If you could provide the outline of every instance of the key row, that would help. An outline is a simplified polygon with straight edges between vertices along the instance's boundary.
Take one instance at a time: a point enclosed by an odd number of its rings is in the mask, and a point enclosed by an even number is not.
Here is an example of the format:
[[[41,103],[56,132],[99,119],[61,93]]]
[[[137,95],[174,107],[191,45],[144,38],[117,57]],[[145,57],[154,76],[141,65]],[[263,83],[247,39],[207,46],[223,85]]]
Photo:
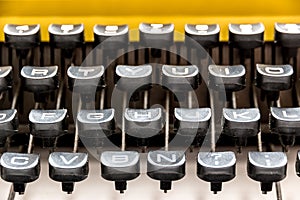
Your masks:
[[[258,47],[262,45],[264,41],[264,32],[265,28],[262,23],[256,23],[252,24],[229,24],[229,43],[236,47],[243,49],[249,49]],[[58,48],[74,48],[81,45],[84,41],[84,24],[51,24],[48,28],[51,43]],[[6,43],[15,48],[28,48],[38,45],[40,41],[40,25],[22,25],[8,24],[4,26],[5,39]],[[171,45],[173,41],[174,31],[174,24],[161,24],[141,23],[139,26],[140,38],[141,42],[147,46],[149,45],[155,47],[167,47]],[[186,38],[191,38],[198,43],[207,48],[218,46],[219,40],[220,28],[218,24],[185,24],[185,32]],[[99,44],[109,38],[109,43],[113,45],[109,48],[117,47],[121,44],[127,44],[129,40],[128,34],[129,30],[128,25],[95,25],[93,30],[95,43]],[[299,47],[300,28],[300,24],[275,23],[275,40],[279,45],[290,48]]]
[[[49,156],[48,160],[49,170],[49,177],[54,180],[62,183],[62,190],[70,194],[74,189],[74,183],[82,181],[88,177],[89,169],[88,158],[88,154],[84,153],[52,152]],[[101,169],[101,175],[104,179],[115,182],[115,189],[123,193],[127,188],[127,181],[135,179],[140,175],[140,160],[139,153],[134,151],[103,151],[100,157]],[[252,179],[261,183],[261,189],[264,193],[272,190],[272,184],[282,180],[286,177],[287,169],[287,158],[284,152],[248,152],[247,170],[248,176]],[[197,176],[201,179],[211,184],[211,191],[216,193],[222,190],[222,183],[232,180],[236,174],[236,158],[234,153],[230,151],[222,152],[199,152],[197,158]],[[40,174],[40,156],[36,154],[17,153],[7,152],[2,155],[0,160],[1,178],[6,181],[13,183],[15,192],[24,193],[25,189],[25,184],[37,180]],[[171,182],[182,179],[185,175],[185,166],[186,160],[184,151],[166,151],[158,150],[148,152],[147,157],[147,174],[150,178],[160,181],[160,189],[166,192],[171,189]],[[296,167],[298,177],[300,173],[300,150],[297,155]]]
[[[173,91],[187,91],[196,89],[201,82],[201,74],[199,68],[195,65],[163,65],[161,69],[161,84]],[[265,91],[280,91],[290,89],[293,84],[293,77],[294,71],[292,65],[269,65],[257,64],[256,69],[256,77],[255,82],[258,87]],[[105,87],[105,68],[101,65],[99,66],[88,66],[84,67],[74,66],[69,67],[67,71],[69,87],[71,91],[82,93],[94,92],[99,89]],[[246,87],[246,70],[244,66],[240,65],[229,66],[221,65],[209,65],[208,68],[209,75],[208,86],[216,90],[237,91],[241,90]],[[52,91],[58,88],[58,66],[52,66],[41,67],[31,66],[24,66],[21,70],[21,75],[26,90],[35,93],[43,93]],[[147,85],[150,85],[155,82],[152,75],[154,68],[148,64],[135,66],[129,65],[118,65],[115,69],[115,83],[120,90],[143,89],[147,89]],[[12,86],[12,67],[8,66],[4,67],[0,67],[0,91],[9,90]]]
[[[160,133],[164,125],[165,112],[162,108],[140,109],[126,108],[124,115],[126,133],[137,138],[148,138]],[[256,136],[260,131],[260,111],[256,108],[237,109],[223,108],[223,133],[235,138],[244,138]],[[47,110],[42,110],[34,109],[29,112],[30,130],[31,134],[37,137],[44,138],[51,138],[59,136],[66,133],[68,129],[67,118],[67,109]],[[77,117],[79,136],[86,137],[100,138],[109,136],[116,130],[115,119],[115,109],[111,108],[110,109],[94,110],[80,110]],[[202,136],[206,135],[210,125],[210,121],[212,113],[210,108],[174,108],[174,129],[178,134],[191,137]],[[270,114],[270,131],[281,136],[290,136],[294,137],[299,136],[300,124],[300,107],[286,108],[271,107]],[[10,136],[18,131],[18,113],[14,108],[9,110],[0,110],[0,125],[1,141],[5,141],[6,137]]]

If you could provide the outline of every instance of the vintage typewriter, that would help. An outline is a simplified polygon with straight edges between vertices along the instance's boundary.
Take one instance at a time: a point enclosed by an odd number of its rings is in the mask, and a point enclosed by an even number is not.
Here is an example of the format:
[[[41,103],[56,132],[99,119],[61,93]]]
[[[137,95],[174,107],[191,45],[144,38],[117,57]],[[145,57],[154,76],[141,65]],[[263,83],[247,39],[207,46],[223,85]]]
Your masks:
[[[286,1],[254,0],[250,2],[213,0],[209,1],[200,0],[163,2],[157,0],[146,2],[134,0],[124,1],[117,0],[59,1],[29,1],[25,0],[9,1],[1,0],[0,69],[0,146],[1,150],[0,165],[0,199],[203,199],[246,199],[285,199],[298,200],[297,190],[300,185],[300,155],[299,151],[300,119],[299,64],[300,31],[299,2],[290,0]]]

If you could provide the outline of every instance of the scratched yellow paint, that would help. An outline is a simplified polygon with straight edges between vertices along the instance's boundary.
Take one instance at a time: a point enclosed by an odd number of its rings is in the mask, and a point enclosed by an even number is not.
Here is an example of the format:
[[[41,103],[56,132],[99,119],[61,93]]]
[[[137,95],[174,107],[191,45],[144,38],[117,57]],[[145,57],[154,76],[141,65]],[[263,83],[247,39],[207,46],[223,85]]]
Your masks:
[[[0,30],[6,23],[27,24],[31,24],[40,23],[42,30],[42,40],[47,42],[48,38],[47,26],[51,23],[85,23],[85,37],[87,41],[93,41],[92,27],[96,24],[128,24],[131,29],[137,29],[139,22],[164,23],[175,23],[175,30],[183,34],[184,24],[189,23],[218,23],[221,27],[221,40],[225,41],[228,37],[228,31],[227,27],[228,23],[241,23],[262,22],[266,25],[265,40],[273,40],[275,22],[286,22],[293,23],[300,22],[300,1],[296,0],[253,0],[249,1],[241,0],[191,0],[187,1],[181,0],[170,0],[166,1],[160,0],[152,0],[150,1],[140,0],[46,0],[0,0]],[[184,35],[176,33],[175,40],[182,40]],[[138,40],[138,34],[131,34],[131,40]],[[3,34],[0,34],[0,40],[3,41]]]

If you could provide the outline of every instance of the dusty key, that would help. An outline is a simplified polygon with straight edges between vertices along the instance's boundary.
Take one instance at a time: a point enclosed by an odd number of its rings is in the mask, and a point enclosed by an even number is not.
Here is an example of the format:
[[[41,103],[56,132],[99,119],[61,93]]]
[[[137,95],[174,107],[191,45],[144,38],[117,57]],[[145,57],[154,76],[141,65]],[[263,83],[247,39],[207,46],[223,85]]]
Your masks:
[[[12,182],[13,186],[14,192],[18,192],[20,194],[24,194],[25,190],[26,183],[29,183],[34,181],[37,180],[40,174],[40,160],[39,155],[35,154],[17,153],[6,152],[2,154],[0,161],[1,178],[4,180],[8,182]]]
[[[261,182],[261,191],[265,194],[270,191],[272,191],[272,184],[279,181],[283,180],[286,176],[287,168],[287,158],[284,152],[249,152],[248,155],[248,161],[247,168],[248,176],[252,179],[256,181]]]
[[[216,90],[225,90],[230,92],[239,91],[245,88],[245,83],[246,81],[245,77],[246,73],[245,67],[242,65],[234,65],[230,66],[224,65],[209,65],[208,69],[209,71],[209,87],[210,87]]]
[[[215,194],[218,192],[222,190],[222,182],[226,182],[231,180],[235,177],[236,173],[235,171],[236,165],[236,158],[234,153],[230,151],[225,151],[227,152],[199,152],[198,154],[197,165],[197,174],[199,178],[205,181],[210,182],[211,186],[211,192],[212,190]]]
[[[77,47],[83,44],[84,40],[84,25],[82,24],[50,24],[48,28],[48,30],[50,38],[50,43],[56,48],[68,49],[72,49]]]
[[[106,151],[101,154],[101,175],[104,179],[112,181],[116,182],[115,183],[115,189],[119,191],[122,193],[127,189],[127,181],[132,180],[136,178],[140,175],[140,163],[139,156],[138,152],[132,151]]]
[[[147,174],[150,178],[161,181],[160,182],[160,189],[164,191],[165,193],[169,190],[171,190],[171,187],[172,181],[176,181],[182,179],[185,175],[185,155],[183,151],[151,151],[148,153],[147,162]]]
[[[31,25],[7,24],[4,26],[5,44],[10,47],[18,49],[29,49],[39,45],[40,43],[40,26],[39,24]]]
[[[176,91],[180,92],[184,92],[196,89],[201,82],[199,71],[198,67],[195,65],[187,65],[183,66],[171,65],[163,65],[162,68],[162,85],[168,88],[172,91],[176,92]]]
[[[265,28],[263,24],[261,23],[254,23],[252,24],[229,24],[229,44],[232,45],[237,48],[242,49],[253,49],[262,46],[264,42],[264,34]]]
[[[30,131],[30,133],[34,136],[42,138],[54,138],[61,135],[66,133],[67,129],[67,110],[65,109],[51,110],[40,110],[34,109],[30,111],[29,115],[30,127],[29,125]]]
[[[54,152],[49,155],[48,161],[49,165],[49,177],[55,181],[61,182],[62,184],[62,191],[66,192],[69,194],[73,193],[74,187],[74,183],[82,181],[88,177],[89,170],[88,159],[88,154],[86,153],[78,153],[58,152]]]
[[[270,128],[272,133],[279,135],[279,138],[281,143],[284,147],[289,146],[293,146],[295,141],[295,136],[299,136],[300,126],[300,109],[299,107],[287,108],[271,107],[270,110]]]
[[[185,27],[185,43],[188,45],[192,43],[194,41],[198,43],[200,45],[205,48],[211,48],[215,47],[219,45],[219,40],[220,28],[218,24],[186,24]]]
[[[68,85],[70,90],[77,93],[84,94],[93,94],[100,89],[105,86],[104,80],[104,76],[103,76],[105,71],[104,66],[100,65],[101,66],[83,66],[85,67],[77,66],[70,66],[67,71],[68,79]]]
[[[128,32],[129,30],[128,25],[124,24],[125,25],[97,25],[99,24],[95,25],[93,29],[94,35],[94,41],[96,45],[100,44],[107,49],[117,49],[127,47],[127,46],[129,42],[129,36]]]

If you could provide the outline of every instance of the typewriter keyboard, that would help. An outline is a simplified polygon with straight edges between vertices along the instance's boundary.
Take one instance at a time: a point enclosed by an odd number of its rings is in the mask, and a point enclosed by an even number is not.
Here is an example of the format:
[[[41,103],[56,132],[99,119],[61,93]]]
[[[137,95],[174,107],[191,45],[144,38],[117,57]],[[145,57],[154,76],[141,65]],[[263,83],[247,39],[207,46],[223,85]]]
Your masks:
[[[161,24],[141,23],[137,32],[130,31],[127,25],[94,25],[94,42],[84,41],[84,24],[52,24],[48,27],[49,42],[40,41],[40,26],[7,24],[4,28],[5,41],[0,44],[0,176],[0,199],[151,199],[284,199],[297,200],[297,187],[300,182],[300,155],[298,151],[300,127],[299,58],[300,25],[276,23],[274,41],[264,41],[264,24],[228,24],[229,42],[219,41],[220,28],[218,24],[185,24],[185,41],[174,41],[174,35],[179,33],[175,31],[174,24]],[[129,34],[139,34],[139,41],[129,41]]]

